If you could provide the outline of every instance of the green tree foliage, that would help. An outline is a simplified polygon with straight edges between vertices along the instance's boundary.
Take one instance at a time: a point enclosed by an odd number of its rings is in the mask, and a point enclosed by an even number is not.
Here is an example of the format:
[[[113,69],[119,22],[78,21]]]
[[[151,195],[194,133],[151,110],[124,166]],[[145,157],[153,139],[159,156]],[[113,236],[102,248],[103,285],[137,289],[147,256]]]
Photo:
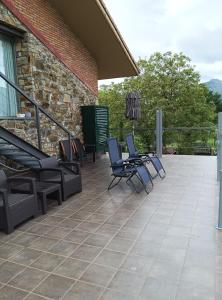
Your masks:
[[[206,98],[208,104],[215,105],[215,107],[216,113],[221,112],[222,112],[222,102],[221,95],[218,93],[216,93],[214,92],[204,85],[202,86],[205,88],[205,92]]]
[[[99,103],[109,105],[110,109],[110,124],[112,128],[118,128],[113,132],[121,141],[125,132],[132,131],[132,121],[126,120],[124,113],[125,109],[125,98],[128,92],[135,90],[140,92],[142,99],[142,116],[140,120],[136,122],[136,127],[137,139],[139,146],[142,142],[148,147],[154,144],[155,137],[154,133],[155,123],[155,112],[157,108],[162,108],[164,115],[164,128],[193,127],[211,127],[215,119],[215,101],[211,99],[206,89],[200,82],[200,77],[199,73],[195,71],[190,59],[182,53],[174,54],[170,52],[162,53],[156,52],[148,59],[140,59],[138,63],[141,72],[139,76],[126,79],[121,83],[102,87],[99,93]],[[173,145],[176,141],[177,147],[184,148],[189,148],[191,142],[199,140],[205,143],[209,138],[208,133],[204,132],[192,131],[184,130],[182,135],[180,131],[170,130],[164,132],[164,145]]]

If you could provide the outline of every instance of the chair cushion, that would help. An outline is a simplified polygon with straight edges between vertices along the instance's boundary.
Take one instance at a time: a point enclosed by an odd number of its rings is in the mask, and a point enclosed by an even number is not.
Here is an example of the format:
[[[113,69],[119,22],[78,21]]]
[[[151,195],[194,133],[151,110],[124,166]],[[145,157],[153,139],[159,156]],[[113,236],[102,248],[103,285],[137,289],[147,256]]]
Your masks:
[[[64,174],[64,182],[67,182],[73,180],[75,178],[80,176],[81,175],[69,174]],[[61,181],[61,177],[59,176],[52,176],[52,177],[45,179],[45,181],[53,182],[57,182],[56,183]]]

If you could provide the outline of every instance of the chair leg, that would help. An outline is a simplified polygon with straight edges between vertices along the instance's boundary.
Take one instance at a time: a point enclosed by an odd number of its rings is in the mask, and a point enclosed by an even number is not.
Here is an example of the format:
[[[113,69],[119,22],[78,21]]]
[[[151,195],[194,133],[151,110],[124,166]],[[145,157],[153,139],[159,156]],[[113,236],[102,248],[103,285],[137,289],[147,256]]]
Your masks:
[[[46,214],[47,212],[47,201],[45,193],[42,197],[41,201],[42,203],[42,214]]]
[[[65,195],[63,183],[61,185],[62,201],[63,201],[67,200],[65,199]]]
[[[130,182],[136,192],[139,193],[140,192],[136,187],[132,180],[131,180],[134,175],[138,176],[134,173],[132,173],[126,181],[126,182],[130,187],[130,183],[129,185]]]
[[[57,197],[58,205],[62,205],[62,193],[60,188],[57,193],[58,194]]]
[[[121,182],[122,177],[120,177],[118,181],[116,182],[118,183],[113,184],[113,183],[117,177],[114,177],[108,187],[108,190],[112,189],[114,187],[119,184],[120,180]]]
[[[12,233],[14,231],[14,227],[10,221],[8,220],[7,219],[7,223],[6,227],[5,232],[8,234]]]

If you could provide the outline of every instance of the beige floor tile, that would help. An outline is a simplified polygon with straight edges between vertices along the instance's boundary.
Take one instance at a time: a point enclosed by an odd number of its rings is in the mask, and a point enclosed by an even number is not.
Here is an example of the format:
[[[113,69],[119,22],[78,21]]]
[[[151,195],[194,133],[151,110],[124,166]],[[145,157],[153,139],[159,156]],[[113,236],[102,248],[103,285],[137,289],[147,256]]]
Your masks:
[[[112,268],[94,264],[90,266],[81,277],[80,280],[85,281],[89,283],[101,286],[106,287],[113,276],[117,270]]]
[[[97,300],[102,293],[103,292],[103,288],[96,286],[90,285],[86,283],[81,282],[77,282],[65,296],[63,299],[66,300]]]
[[[68,291],[75,282],[74,280],[66,278],[61,276],[55,275],[51,275],[45,279],[34,291],[34,292],[43,296],[46,297],[58,300],[59,299],[64,296],[67,291],[68,293]]]
[[[82,244],[75,250],[71,256],[73,258],[74,258],[90,262],[100,253],[102,249],[101,247],[91,246],[86,244]]]
[[[9,285],[11,285],[17,288],[18,288],[31,291],[43,278],[47,276],[47,273],[44,272],[36,269],[31,268],[27,268],[20,273],[14,278],[11,281],[10,279]]]
[[[89,264],[88,263],[83,261],[70,258],[67,258],[55,271],[54,269],[54,273],[58,275],[67,277],[75,279],[78,279],[82,274]]]
[[[24,291],[11,287],[7,286],[6,286],[2,288],[1,291],[0,299],[3,300],[23,300],[28,293]]]

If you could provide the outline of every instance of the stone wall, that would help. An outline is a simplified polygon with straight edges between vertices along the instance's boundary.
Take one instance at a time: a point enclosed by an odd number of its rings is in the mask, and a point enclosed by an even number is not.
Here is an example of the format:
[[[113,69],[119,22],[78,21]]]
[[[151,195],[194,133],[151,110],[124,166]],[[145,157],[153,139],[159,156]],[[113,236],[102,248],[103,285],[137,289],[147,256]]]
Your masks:
[[[76,135],[81,137],[81,123],[80,106],[84,105],[95,104],[98,98],[89,89],[34,36],[31,32],[20,23],[2,3],[0,3],[0,19],[7,23],[26,30],[25,39],[16,41],[16,56],[17,78],[19,86],[30,96],[32,97],[40,104],[59,122]],[[41,114],[41,124],[43,139],[43,150],[49,154],[56,154],[58,151],[57,145],[60,138],[68,137],[56,126]],[[3,120],[0,124],[14,132],[31,143],[35,145],[37,140],[36,130],[34,121],[12,120],[7,121]],[[20,113],[31,112],[34,119],[35,115],[33,107],[23,97],[19,96],[20,109]]]

